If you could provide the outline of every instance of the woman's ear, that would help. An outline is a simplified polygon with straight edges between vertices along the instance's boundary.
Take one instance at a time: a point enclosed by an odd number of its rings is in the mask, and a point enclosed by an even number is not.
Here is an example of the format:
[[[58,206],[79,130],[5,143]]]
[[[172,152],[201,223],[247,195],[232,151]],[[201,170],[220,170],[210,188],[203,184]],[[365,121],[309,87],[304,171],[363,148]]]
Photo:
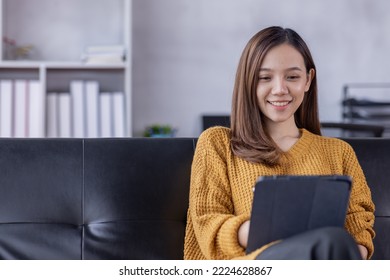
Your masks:
[[[311,68],[308,73],[307,76],[307,81],[305,87],[305,91],[306,93],[309,89],[312,81],[315,75],[315,70],[312,68]]]

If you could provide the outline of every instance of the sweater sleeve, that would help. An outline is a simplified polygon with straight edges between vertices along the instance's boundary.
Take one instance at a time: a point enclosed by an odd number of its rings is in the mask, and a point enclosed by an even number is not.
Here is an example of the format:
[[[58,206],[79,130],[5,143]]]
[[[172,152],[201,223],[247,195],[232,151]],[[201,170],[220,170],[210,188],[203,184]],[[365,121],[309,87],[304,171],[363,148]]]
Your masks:
[[[368,250],[368,258],[371,258],[374,250],[373,241],[375,234],[373,227],[375,218],[374,213],[375,207],[371,197],[371,193],[366,181],[363,171],[351,146],[348,145],[344,153],[344,160],[343,164],[344,168],[344,173],[352,177],[352,189],[351,191],[349,207],[346,219],[346,227],[357,243],[365,246]]]
[[[190,196],[189,214],[192,221],[196,239],[203,256],[207,259],[230,259],[236,257],[244,256],[244,249],[239,245],[237,235],[240,225],[250,216],[241,215],[235,216],[227,170],[227,160],[229,144],[225,131],[221,130],[212,130],[213,133],[205,132],[199,137],[192,165]]]

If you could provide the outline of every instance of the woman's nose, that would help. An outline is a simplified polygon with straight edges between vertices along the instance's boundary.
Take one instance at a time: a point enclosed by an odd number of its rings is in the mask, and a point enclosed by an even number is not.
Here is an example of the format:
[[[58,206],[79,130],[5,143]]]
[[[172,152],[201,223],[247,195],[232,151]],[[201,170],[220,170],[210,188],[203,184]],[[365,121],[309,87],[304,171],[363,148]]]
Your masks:
[[[283,80],[285,79],[275,79],[274,82],[273,87],[272,94],[280,95],[281,94],[287,94],[288,92],[287,86],[285,81]]]

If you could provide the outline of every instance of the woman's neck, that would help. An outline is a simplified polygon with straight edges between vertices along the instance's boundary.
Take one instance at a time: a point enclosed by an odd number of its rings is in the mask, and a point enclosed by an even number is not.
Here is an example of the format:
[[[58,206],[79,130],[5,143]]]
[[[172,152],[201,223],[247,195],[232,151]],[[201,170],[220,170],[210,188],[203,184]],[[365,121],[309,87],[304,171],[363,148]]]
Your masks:
[[[292,123],[278,123],[280,124],[275,124],[271,126],[267,126],[267,129],[270,136],[277,145],[281,150],[286,152],[287,151],[297,142],[301,135],[299,130],[295,123],[291,124]]]

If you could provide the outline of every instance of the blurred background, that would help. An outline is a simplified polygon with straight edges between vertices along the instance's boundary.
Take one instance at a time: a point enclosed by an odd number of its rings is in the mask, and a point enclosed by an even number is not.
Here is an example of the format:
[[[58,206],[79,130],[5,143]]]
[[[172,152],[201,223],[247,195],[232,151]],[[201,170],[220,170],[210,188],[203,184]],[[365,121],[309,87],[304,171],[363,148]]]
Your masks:
[[[132,84],[133,106],[133,127],[135,135],[139,134],[146,125],[157,121],[170,124],[178,128],[177,136],[198,136],[202,129],[201,115],[221,115],[229,113],[235,72],[240,54],[249,38],[261,29],[270,25],[278,25],[295,29],[304,39],[310,48],[316,64],[319,92],[320,119],[325,122],[342,121],[342,113],[343,85],[353,83],[383,83],[390,82],[388,71],[390,63],[390,16],[390,2],[385,0],[270,0],[133,0],[132,23],[132,49],[133,66]]]
[[[320,119],[322,123],[357,122],[368,122],[372,125],[383,125],[390,136],[390,79],[388,72],[390,61],[390,1],[382,0],[154,0],[0,0],[1,16],[0,26],[3,38],[0,66],[0,81],[9,90],[17,78],[38,82],[37,89],[41,96],[36,111],[41,112],[39,134],[48,137],[59,137],[134,136],[143,136],[157,126],[175,136],[182,137],[198,137],[203,130],[203,116],[228,116],[230,112],[232,93],[236,69],[241,52],[248,41],[259,30],[272,25],[292,28],[300,34],[309,46],[316,64],[319,93]],[[106,119],[98,115],[91,123],[97,127],[93,133],[76,134],[75,127],[79,125],[82,114],[75,115],[73,106],[78,104],[73,97],[79,97],[70,86],[77,82],[81,84],[92,81],[94,85],[93,111],[110,111]],[[57,99],[66,100],[66,111],[72,120],[65,119],[66,131],[61,134],[56,132],[55,107],[43,106],[44,99]],[[19,115],[8,110],[9,105],[0,101],[2,115],[0,120],[10,128],[4,134],[0,127],[0,136],[17,135],[10,130]],[[117,101],[118,109],[98,107],[115,94],[119,93]],[[115,113],[120,122],[114,134],[110,126],[117,122],[107,118]],[[82,126],[79,131],[87,131]]]

